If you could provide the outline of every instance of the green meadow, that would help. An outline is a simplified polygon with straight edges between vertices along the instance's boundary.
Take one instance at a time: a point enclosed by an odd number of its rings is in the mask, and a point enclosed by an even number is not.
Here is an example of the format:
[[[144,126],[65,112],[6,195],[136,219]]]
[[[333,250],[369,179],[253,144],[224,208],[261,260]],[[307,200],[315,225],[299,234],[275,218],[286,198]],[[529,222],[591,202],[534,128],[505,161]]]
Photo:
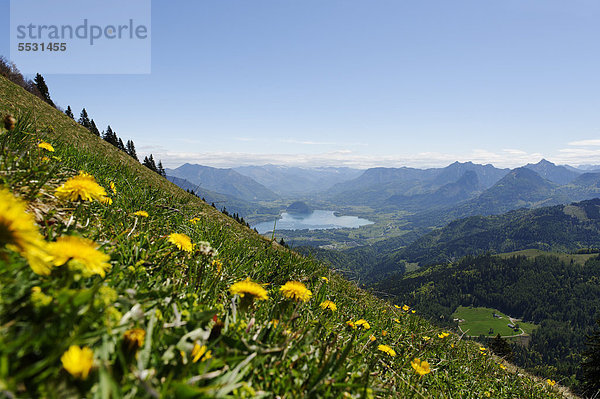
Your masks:
[[[481,335],[493,337],[499,334],[504,337],[518,335],[523,333],[530,334],[537,326],[533,324],[520,321],[512,323],[509,317],[498,310],[484,307],[465,307],[461,306],[452,314],[453,318],[463,320],[459,325],[460,329],[468,336],[477,337]],[[516,332],[511,328],[508,327],[508,324],[517,324],[522,331]],[[493,317],[494,313],[497,317]]]

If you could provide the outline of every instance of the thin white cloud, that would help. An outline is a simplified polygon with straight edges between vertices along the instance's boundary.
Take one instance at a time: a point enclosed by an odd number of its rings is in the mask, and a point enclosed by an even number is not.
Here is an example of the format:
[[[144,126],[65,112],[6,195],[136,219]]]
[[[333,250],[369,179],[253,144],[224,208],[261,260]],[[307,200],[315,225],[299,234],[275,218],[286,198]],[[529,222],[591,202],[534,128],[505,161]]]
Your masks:
[[[154,154],[155,159],[161,159],[165,167],[176,167],[184,163],[195,163],[209,166],[225,168],[237,166],[272,164],[306,167],[344,166],[364,169],[372,167],[400,167],[404,166],[424,168],[431,167],[443,167],[455,161],[465,162],[470,161],[481,164],[486,164],[490,163],[498,167],[515,167],[537,162],[543,158],[542,154],[517,151],[513,153],[505,151],[498,153],[481,149],[476,149],[466,154],[451,154],[435,152],[425,152],[410,154],[388,155],[369,155],[358,153],[348,149],[317,154],[265,154],[234,152],[212,152],[208,153],[174,152],[168,151]]]
[[[582,140],[570,142],[569,141],[568,145],[573,146],[600,146],[600,139],[590,139],[586,140]]]

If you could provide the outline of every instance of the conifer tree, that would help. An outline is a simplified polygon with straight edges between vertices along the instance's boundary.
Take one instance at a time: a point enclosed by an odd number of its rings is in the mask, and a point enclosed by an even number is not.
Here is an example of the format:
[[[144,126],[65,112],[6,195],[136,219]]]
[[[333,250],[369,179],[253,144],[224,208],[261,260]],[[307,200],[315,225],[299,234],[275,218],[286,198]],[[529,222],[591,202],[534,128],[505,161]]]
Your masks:
[[[65,110],[65,114],[71,118],[72,119],[74,119],[74,115],[70,106],[68,106],[66,112]]]
[[[116,147],[118,147],[118,139],[116,133],[115,134],[109,124],[106,130],[106,131],[103,135],[103,139],[109,143]]]
[[[55,104],[53,102],[50,97],[49,90],[42,75],[38,73],[36,75],[34,79],[34,83],[38,90],[41,95],[42,99],[53,107],[56,108]]]
[[[132,140],[128,140],[126,144],[126,150],[125,148],[126,153],[139,162],[136,151],[134,143]]]
[[[120,150],[125,152],[126,149],[124,144],[121,138],[118,138],[117,144],[117,148]],[[116,134],[115,137],[116,138],[117,138]]]
[[[600,391],[600,330],[596,330],[591,336],[589,336],[586,342],[587,349],[584,353],[584,360],[581,365],[581,369],[583,376],[583,383],[589,397],[595,397]],[[600,328],[600,318],[597,323]]]
[[[158,171],[157,166],[155,162],[152,154],[151,153],[149,157],[147,156],[144,158],[143,165],[150,169],[151,170],[158,173]]]
[[[87,112],[85,108],[83,108],[80,114],[80,117],[78,121],[79,124],[88,129],[92,128],[91,127],[91,123]]]
[[[166,172],[162,164],[162,162],[160,159],[157,168],[157,170],[160,175],[164,177],[166,177]]]
[[[511,348],[507,341],[500,336],[499,332],[496,337],[490,341],[489,346],[492,351],[498,356],[503,358],[508,361],[511,361],[513,358],[513,353]]]
[[[97,136],[100,136],[100,133],[93,119],[90,122],[90,132]]]

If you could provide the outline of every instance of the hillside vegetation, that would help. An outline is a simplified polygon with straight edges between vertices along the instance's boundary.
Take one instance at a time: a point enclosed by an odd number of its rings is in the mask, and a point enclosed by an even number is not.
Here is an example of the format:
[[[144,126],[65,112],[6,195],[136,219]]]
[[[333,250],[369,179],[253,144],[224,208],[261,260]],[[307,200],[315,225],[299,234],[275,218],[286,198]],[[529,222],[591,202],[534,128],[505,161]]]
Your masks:
[[[451,261],[466,255],[482,253],[488,251],[499,253],[528,249],[534,249],[558,251],[574,251],[584,248],[600,248],[600,198],[575,203],[534,209],[521,209],[495,216],[474,216],[452,222],[445,227],[428,233],[397,253],[395,257],[398,263],[402,260],[424,264]]]
[[[376,291],[389,293],[395,300],[413,303],[419,311],[446,325],[455,325],[453,314],[459,306],[486,307],[496,309],[512,317],[540,325],[533,332],[528,347],[514,346],[515,358],[518,364],[540,375],[553,375],[563,383],[573,386],[580,386],[582,353],[585,349],[585,339],[596,329],[596,322],[600,317],[600,287],[597,282],[600,271],[600,259],[597,253],[583,264],[556,256],[539,256],[535,257],[517,256],[505,257],[486,255],[476,257],[468,256],[455,263],[433,266],[398,277],[385,279],[375,286]]]
[[[431,325],[408,307],[396,307],[371,296],[318,263],[265,240],[78,126],[75,122],[7,80],[0,77],[0,114],[13,113],[18,123],[0,131],[0,388],[7,397],[169,397],[192,398],[358,397],[547,398],[563,396],[557,386],[532,378],[492,357],[487,350]]]

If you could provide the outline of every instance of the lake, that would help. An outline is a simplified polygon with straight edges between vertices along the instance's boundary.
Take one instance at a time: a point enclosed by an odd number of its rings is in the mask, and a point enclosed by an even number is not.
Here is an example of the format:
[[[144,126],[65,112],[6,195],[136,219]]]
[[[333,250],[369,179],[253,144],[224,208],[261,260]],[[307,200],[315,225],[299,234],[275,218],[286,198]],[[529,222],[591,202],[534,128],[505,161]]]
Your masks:
[[[374,223],[372,221],[354,216],[335,216],[334,211],[324,210],[315,210],[309,214],[296,214],[282,213],[281,218],[277,220],[276,230],[301,230],[306,229],[313,230],[343,228],[356,228]],[[273,231],[274,221],[259,223],[253,226],[261,235]]]

